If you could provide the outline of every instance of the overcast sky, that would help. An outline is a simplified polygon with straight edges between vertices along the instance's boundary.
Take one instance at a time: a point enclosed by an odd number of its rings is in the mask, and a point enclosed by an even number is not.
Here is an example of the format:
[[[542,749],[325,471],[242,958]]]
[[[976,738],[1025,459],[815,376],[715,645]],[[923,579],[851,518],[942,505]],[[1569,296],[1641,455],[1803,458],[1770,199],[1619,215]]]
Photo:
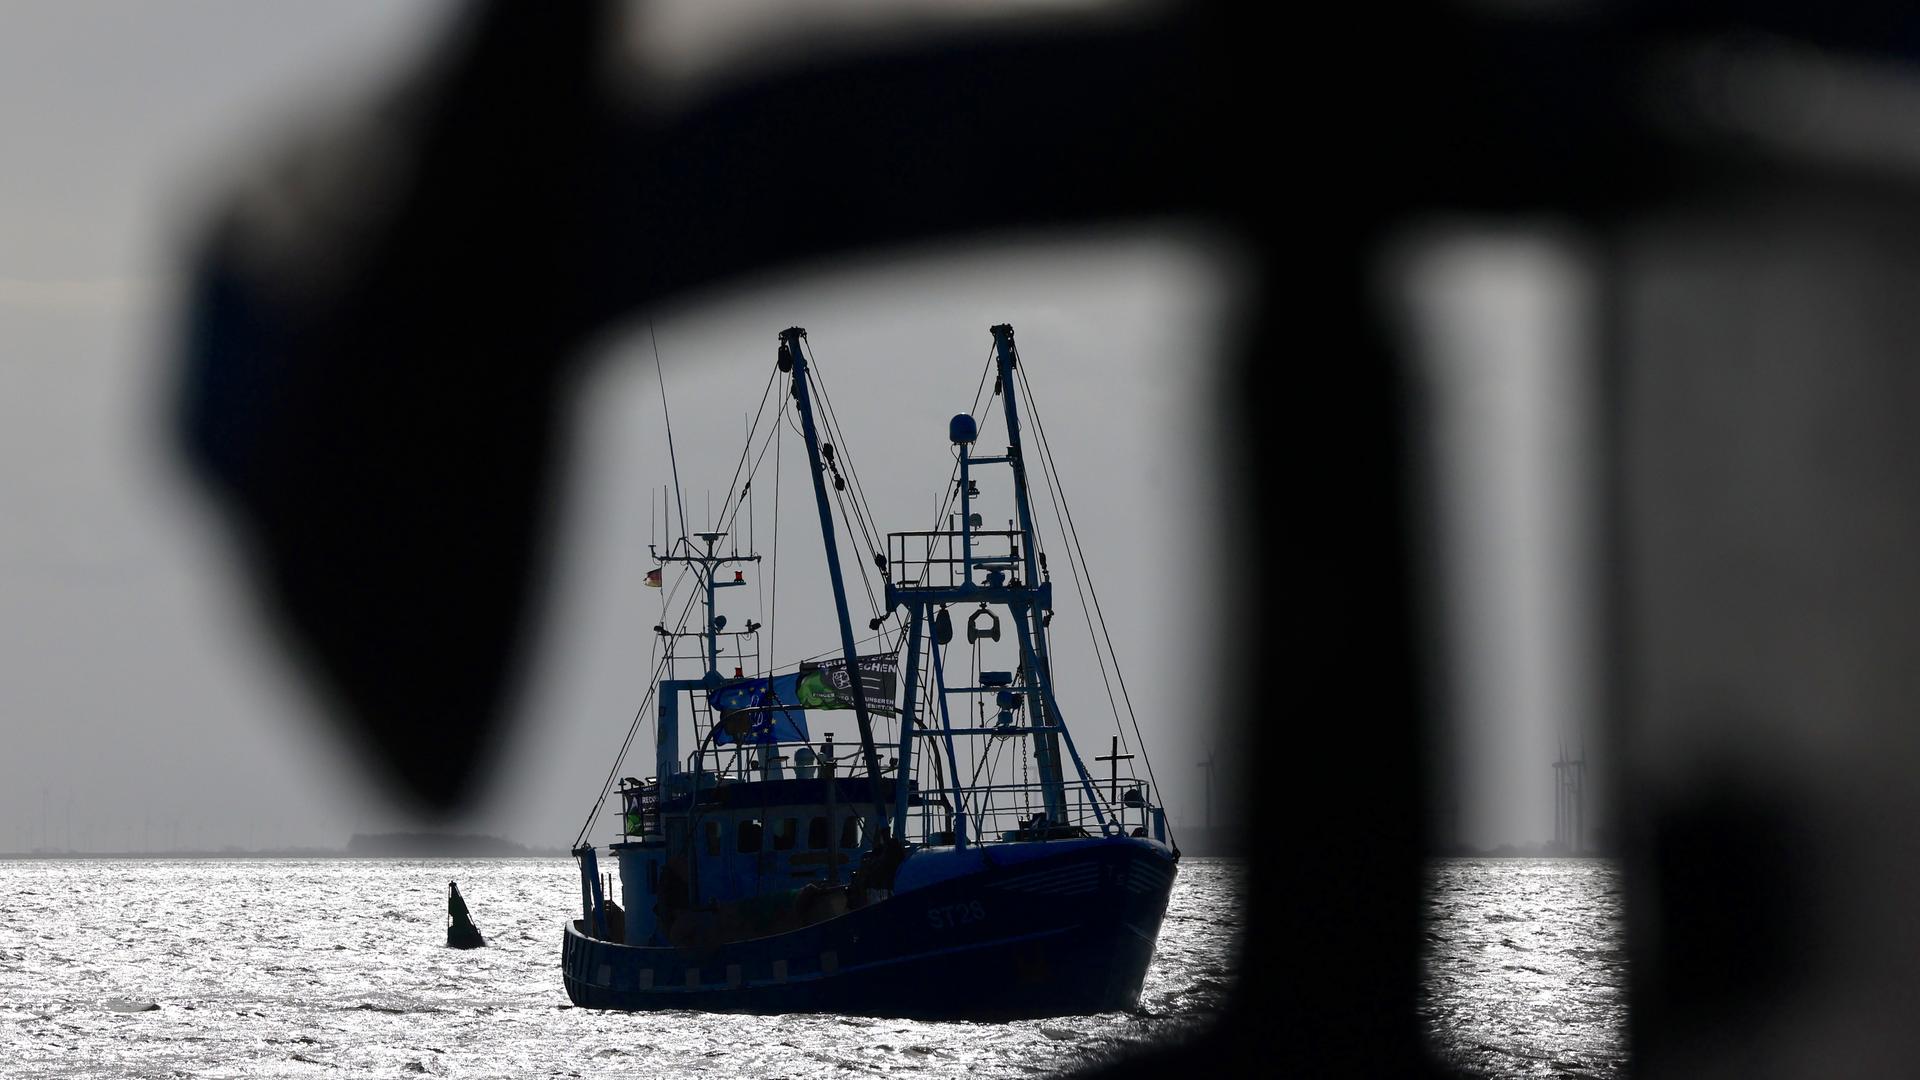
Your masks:
[[[49,842],[99,848],[208,844],[336,844],[352,829],[405,825],[314,715],[297,675],[264,636],[223,534],[165,443],[167,372],[180,241],[226,168],[305,109],[407,50],[436,13],[409,4],[260,5],[233,3],[154,8],[54,4],[7,7],[0,21],[0,102],[12,165],[0,178],[0,575],[1,712],[10,738],[0,765],[0,848]],[[1013,322],[1104,597],[1176,822],[1200,819],[1198,760],[1213,742],[1205,702],[1142,676],[1176,656],[1205,666],[1204,626],[1182,585],[1204,569],[1166,556],[1204,533],[1210,436],[1203,415],[1229,285],[1227,268],[1193,237],[1162,230],[1044,245],[997,245],[791,273],[655,311],[689,509],[698,518],[709,487],[721,498],[783,327],[806,325],[873,510],[886,529],[924,528],[950,467],[945,420],[970,405],[995,322]],[[520,728],[470,826],[545,845],[569,841],[643,692],[659,595],[643,588],[650,491],[671,480],[644,321],[606,346],[578,406],[578,449],[557,579]],[[810,625],[801,566],[819,561],[802,472],[787,471],[783,638],[816,653],[834,642],[821,581]],[[1094,671],[1059,622],[1064,707],[1084,743],[1103,745],[1113,723]]]
[[[1586,735],[1594,722],[1593,596],[1593,400],[1589,382],[1594,273],[1575,235],[1553,226],[1454,222],[1408,239],[1397,262],[1405,324],[1419,343],[1414,377],[1425,412],[1419,427],[1428,542],[1422,551],[1423,575],[1438,597],[1430,633],[1447,737],[1433,795],[1444,828],[1468,845],[1543,843],[1553,838],[1553,762],[1562,752],[1589,760],[1588,824],[1605,827],[1606,743]]]
[[[263,633],[228,540],[172,456],[165,430],[180,248],[205,200],[246,152],[406,55],[443,17],[442,4],[391,2],[263,4],[235,0],[164,5],[46,2],[0,8],[0,122],[10,162],[0,173],[0,728],[0,851],[53,843],[100,849],[339,844],[350,831],[408,825],[315,714],[300,678]],[[1201,586],[1237,569],[1210,563],[1212,383],[1236,279],[1219,239],[1164,227],[1036,244],[1004,241],[760,278],[654,312],[690,515],[722,497],[783,327],[806,326],[869,500],[883,530],[923,529],[950,467],[945,420],[969,406],[995,323],[1013,322],[1175,826],[1203,818],[1201,757],[1238,758],[1211,730],[1216,617]],[[671,480],[645,318],[603,347],[575,412],[577,448],[555,582],[519,727],[468,827],[555,847],[572,839],[643,692],[660,595],[644,588],[651,493]],[[1496,625],[1478,663],[1484,675],[1462,743],[1463,839],[1543,841],[1552,828],[1545,761],[1572,682],[1548,657],[1545,689],[1502,683],[1500,646],[1554,624],[1554,600],[1505,602],[1497,585],[1472,609]],[[1466,450],[1436,452],[1441,480],[1456,485],[1526,446],[1527,385],[1492,394],[1506,364],[1530,364],[1543,346],[1520,329],[1452,402],[1481,402]],[[1073,605],[1056,622],[1063,707],[1083,750],[1103,751],[1113,724]],[[1538,277],[1523,257],[1480,262],[1479,291],[1446,293],[1419,310],[1432,326],[1502,317],[1506,284]],[[783,579],[782,661],[833,646],[824,581],[809,625],[803,578]],[[783,573],[819,557],[803,473],[789,469],[783,500]],[[1488,521],[1525,521],[1556,474],[1520,469],[1489,490]],[[1463,568],[1541,546],[1506,526],[1461,530],[1445,533]],[[1551,583],[1564,568],[1550,559],[1525,573]],[[1454,337],[1454,355],[1477,354],[1484,340]],[[765,549],[770,505],[755,507]]]

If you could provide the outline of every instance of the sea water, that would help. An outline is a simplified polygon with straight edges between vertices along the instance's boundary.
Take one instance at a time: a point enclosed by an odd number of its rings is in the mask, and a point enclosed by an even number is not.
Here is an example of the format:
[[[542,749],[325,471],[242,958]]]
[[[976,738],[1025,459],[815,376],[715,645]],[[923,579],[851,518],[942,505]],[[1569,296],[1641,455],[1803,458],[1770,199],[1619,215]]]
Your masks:
[[[1614,862],[1594,859],[1453,859],[1436,861],[1429,870],[1423,1017],[1435,1055],[1476,1077],[1613,1077],[1626,1073],[1626,960],[1622,931],[1619,870]]]
[[[1246,895],[1242,862],[1184,858],[1139,1008],[1127,1012],[997,1024],[935,1023],[821,1015],[763,1017],[672,1012],[629,1015],[571,1008],[559,978],[560,927],[579,900],[572,860],[238,859],[0,860],[0,1076],[15,1077],[770,1077],[912,1076],[985,1078],[1048,1075],[1109,1058],[1131,1044],[1176,1037],[1213,1017],[1229,992]],[[1609,863],[1574,860],[1442,860],[1430,872],[1425,1018],[1434,1055],[1483,1076],[1615,1075],[1625,1070],[1624,996],[1616,872]],[[446,883],[456,879],[490,947],[466,952],[444,948]]]
[[[1026,1077],[1064,1071],[1140,1042],[1173,1036],[1213,1016],[1226,996],[1244,906],[1242,865],[1230,860],[1184,858],[1140,1005],[1133,1011],[1008,1023],[934,1023],[827,1015],[745,1016],[686,1012],[612,1013],[570,1007],[559,972],[562,924],[579,905],[576,866],[565,858],[474,860],[344,859],[133,859],[0,861],[0,1075],[72,1078],[285,1077],[838,1077],[882,1073],[936,1077]],[[447,882],[456,881],[489,947],[463,952],[445,948]]]

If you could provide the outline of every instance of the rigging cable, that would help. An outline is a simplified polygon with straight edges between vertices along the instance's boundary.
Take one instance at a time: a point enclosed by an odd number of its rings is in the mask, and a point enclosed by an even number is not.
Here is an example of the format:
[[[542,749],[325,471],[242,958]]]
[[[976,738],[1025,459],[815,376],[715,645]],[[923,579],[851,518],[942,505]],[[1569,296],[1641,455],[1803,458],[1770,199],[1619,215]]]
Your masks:
[[[741,474],[752,451],[753,439],[779,373],[777,369],[770,373],[746,441],[734,473],[729,482],[729,488],[721,510],[721,517],[728,521],[729,532],[740,508],[738,500],[745,492],[737,487]],[[734,507],[729,517],[728,505]]]
[[[1083,555],[1077,561],[1074,548],[1068,545],[1069,566],[1103,684],[1117,732],[1125,745],[1125,731],[1120,722],[1119,705],[1114,694],[1112,679],[1109,675],[1106,657],[1100,648],[1087,596]],[[1042,477],[1057,520],[1061,524],[1064,541],[1066,530],[1066,516],[1062,511],[1063,494],[1058,490],[1057,475],[1048,475],[1048,459],[1042,454]],[[1037,556],[1039,555],[1039,522],[1036,515],[1034,524]],[[1033,412],[1030,399],[1029,412]],[[1116,673],[1118,662],[1116,656],[1115,661]]]
[[[863,516],[860,525],[871,554],[878,555],[877,530],[871,524],[871,509],[858,476],[857,469],[834,410],[831,398],[824,384],[824,373],[817,363],[817,352],[808,344],[812,360],[808,370],[813,379],[820,398],[825,407],[828,425],[832,430],[838,452],[837,457],[845,464],[847,475],[851,479],[855,505]]]
[[[814,362],[809,367],[819,397],[824,405],[824,420],[835,441],[852,483],[855,520],[861,529],[863,538],[876,555],[880,555],[879,532],[873,521],[871,506],[851,454],[846,448],[844,434],[839,424],[830,395],[824,384],[824,373],[817,361],[817,353],[809,340],[807,347]],[[986,394],[987,378],[994,368],[995,350],[990,345],[969,413],[975,420],[976,431],[980,426],[979,412],[984,407],[990,407],[990,396]],[[947,486],[945,506],[937,509],[931,529],[939,532],[941,519],[957,498],[958,455]],[[904,639],[905,626],[897,621],[892,629],[899,638]],[[869,598],[877,617],[881,613],[869,587]],[[864,583],[867,571],[863,565],[862,572]],[[897,613],[888,616],[897,620]]]
[[[773,512],[773,544],[771,560],[771,606],[767,610],[767,659],[765,671],[768,678],[772,678],[776,654],[774,635],[778,624],[777,620],[779,528],[780,516],[779,511],[781,464],[783,440],[780,436],[783,426],[781,421],[786,418],[790,394],[782,394],[780,402],[779,411],[774,419],[772,439],[774,445],[775,475]]]
[[[959,497],[958,485],[959,469],[959,449],[955,446],[951,451],[954,461],[944,495],[944,502],[936,499],[936,513],[929,532],[942,533],[942,521],[950,516],[954,504]],[[995,363],[994,348],[989,346],[986,362],[968,415],[974,421],[976,432],[981,428],[982,418],[978,414],[981,408],[981,400],[987,384],[987,377],[992,371]],[[950,536],[947,540],[947,554],[951,558],[953,541]]]
[[[755,505],[758,499],[749,499],[748,505],[749,527],[749,554],[757,554],[755,547]],[[764,575],[755,572],[756,609],[764,614],[766,608],[764,586]],[[762,645],[760,636],[756,631],[755,635],[756,659],[756,674],[762,674],[764,670],[761,652]],[[746,484],[750,491],[752,482],[751,476]]]
[[[879,555],[872,528],[863,510],[857,477],[842,434],[833,416],[833,409],[817,367],[817,354],[809,347],[810,357],[808,372],[816,395],[821,401],[825,410],[820,419],[835,448],[824,464],[833,472],[837,482],[834,486],[836,500],[841,508],[841,516],[859,530],[859,540],[868,547],[870,555]],[[860,564],[861,584],[875,618],[884,618],[870,579],[869,559],[861,559]],[[851,486],[840,480],[839,465],[843,460],[848,474],[855,477]]]
[[[625,758],[654,698],[661,676],[666,672],[675,657],[670,646],[665,656],[661,657],[654,667],[648,689],[643,697],[606,780],[571,849],[578,850],[589,836],[593,824],[615,783]],[[690,593],[680,619],[682,625],[691,610],[696,594]],[[656,777],[656,783],[664,783],[666,778]]]
[[[824,384],[824,374],[819,365],[817,354],[810,341],[806,345],[809,356],[808,372],[812,379],[815,392],[825,409],[823,418],[837,449],[836,459],[845,464],[848,476],[852,478],[857,500],[863,510],[867,509],[863,490],[860,486],[850,451],[846,444],[843,431],[838,423],[830,397]],[[870,534],[867,539],[872,547]],[[867,531],[863,523],[863,532]]]
[[[954,462],[946,489],[945,501],[937,511],[930,531],[940,532],[941,519],[947,516],[958,497],[959,455],[957,448],[953,452]],[[987,384],[987,376],[992,372],[994,365],[994,348],[989,346],[986,363],[983,367],[980,381],[976,389],[976,394],[968,414],[978,432],[983,418],[979,414],[981,407],[981,400]]]
[[[664,674],[671,678],[671,667],[677,657],[670,638],[668,651],[654,666],[653,680],[638,709],[627,733],[607,779],[573,846],[578,848],[590,832],[594,818],[597,816],[613,786],[634,738],[645,717],[648,705],[654,698],[660,677]],[[662,616],[678,595],[681,585],[685,583],[691,573],[691,564],[683,562],[671,588],[662,594]],[[676,622],[676,628],[684,627],[687,618],[698,596],[698,590],[689,590],[681,615]],[[680,491],[676,461],[673,466],[676,491],[680,504],[682,527],[682,542],[686,539],[684,527],[684,501]],[[656,342],[655,347],[656,369],[660,382],[664,412],[666,408],[666,395]],[[768,387],[763,393],[760,414],[764,414],[765,404],[774,379],[770,375]],[[751,447],[751,432],[750,428],[748,448],[743,450],[742,461],[737,467],[734,479],[738,479],[739,469]],[[669,436],[670,460],[674,457],[669,413],[667,422]],[[777,513],[776,509],[776,544],[777,540]],[[660,635],[656,634],[655,649]],[[659,624],[665,626],[664,616]],[[653,329],[650,321],[650,334]]]
[[[1079,555],[1080,577],[1085,578],[1108,653],[1114,660],[1114,670],[1154,792],[1161,791],[1154,773],[1144,740],[1139,731],[1137,716],[1132,704],[1097,594],[1097,588],[1091,578],[1090,568],[1086,562],[1066,495],[1060,484],[1057,469],[1024,365],[1018,363],[1017,347],[1014,352],[1017,373],[1027,398],[1028,410],[1041,441],[1043,464],[1053,477],[1049,489],[1058,493],[1072,547]],[[1170,842],[1173,834],[1170,824],[1168,834]]]
[[[777,417],[769,427],[769,433],[754,461],[752,468],[747,473],[746,483],[741,486],[739,493],[740,499],[734,502],[724,524],[725,530],[731,533],[737,526],[739,516],[744,508],[751,513],[751,489],[753,481],[758,478],[758,470],[761,468],[780,421]],[[736,481],[739,475],[737,469],[735,476]]]
[[[941,535],[943,522],[951,513],[951,509],[958,497],[959,447],[953,447],[951,451],[954,461],[944,495],[935,497],[936,511],[928,532]],[[989,346],[987,357],[968,416],[974,420],[976,432],[980,427],[979,412],[988,374],[994,369],[994,348]],[[927,553],[928,564],[925,571],[930,580],[932,574],[933,536],[928,538]],[[946,555],[952,559],[953,540],[951,536],[946,536]]]

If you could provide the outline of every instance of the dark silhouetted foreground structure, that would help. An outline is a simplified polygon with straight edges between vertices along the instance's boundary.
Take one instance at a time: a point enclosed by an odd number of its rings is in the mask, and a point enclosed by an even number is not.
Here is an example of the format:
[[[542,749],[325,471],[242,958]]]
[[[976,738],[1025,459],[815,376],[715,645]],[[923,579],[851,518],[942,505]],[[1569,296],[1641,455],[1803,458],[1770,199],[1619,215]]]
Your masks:
[[[705,97],[668,108],[613,92],[599,62],[613,4],[491,4],[472,10],[446,48],[362,134],[304,146],[233,198],[201,244],[181,386],[185,444],[253,544],[257,574],[293,640],[387,774],[432,807],[452,807],[492,747],[536,588],[556,467],[556,409],[584,343],[625,315],[667,297],[784,262],[1007,229],[1053,229],[1180,216],[1205,223],[1243,255],[1250,279],[1219,424],[1229,438],[1224,535],[1250,535],[1264,517],[1273,551],[1218,597],[1221,616],[1243,619],[1240,700],[1279,700],[1247,738],[1259,760],[1300,762],[1260,805],[1285,839],[1257,849],[1240,993],[1216,1033],[1178,1052],[1223,1062],[1249,1049],[1274,1073],[1404,1075],[1428,1071],[1417,1008],[1430,702],[1411,579],[1406,367],[1376,303],[1380,253],[1406,230],[1439,217],[1564,223],[1590,241],[1602,289],[1606,695],[1630,876],[1634,1051],[1644,1073],[1694,1077],[1902,1073],[1920,1056],[1906,1004],[1920,985],[1920,944],[1907,913],[1920,880],[1913,642],[1920,641],[1920,367],[1916,16],[1786,4],[1437,5],[1407,10],[1173,5],[1008,26],[739,77]],[[1149,1056],[1115,1070],[1160,1077],[1169,1063]]]

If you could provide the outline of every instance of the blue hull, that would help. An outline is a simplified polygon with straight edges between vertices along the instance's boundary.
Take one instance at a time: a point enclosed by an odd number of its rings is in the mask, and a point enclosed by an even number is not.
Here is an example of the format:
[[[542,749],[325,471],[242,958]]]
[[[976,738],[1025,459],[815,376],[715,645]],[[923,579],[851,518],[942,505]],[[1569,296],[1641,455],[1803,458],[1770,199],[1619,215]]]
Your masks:
[[[984,864],[831,919],[783,934],[700,949],[629,946],[588,938],[576,920],[564,935],[563,972],[569,998],[582,1007],[627,1010],[681,1009],[761,1013],[820,1012],[925,1019],[1010,1019],[1104,1012],[1136,1005],[1171,890],[1175,863],[1166,847],[1142,839],[1113,838],[987,848]]]

